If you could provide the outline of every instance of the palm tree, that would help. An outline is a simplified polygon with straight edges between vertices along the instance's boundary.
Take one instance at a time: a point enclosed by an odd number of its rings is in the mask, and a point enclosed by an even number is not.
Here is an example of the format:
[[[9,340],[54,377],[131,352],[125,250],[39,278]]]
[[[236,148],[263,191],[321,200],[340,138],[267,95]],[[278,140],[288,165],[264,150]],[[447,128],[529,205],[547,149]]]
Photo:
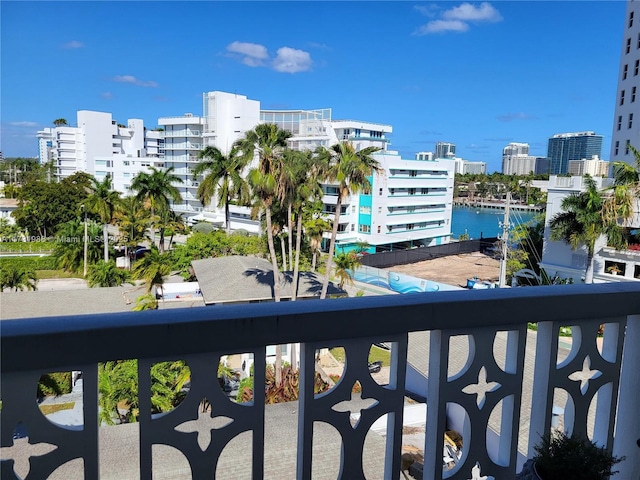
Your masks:
[[[72,220],[61,225],[56,234],[56,238],[61,239],[54,244],[53,255],[57,262],[58,267],[67,271],[76,272],[80,270],[83,266],[84,256],[84,223],[79,220]],[[87,244],[87,264],[90,265],[98,261],[101,257],[102,244],[99,242],[89,241]],[[88,238],[100,238],[100,226],[93,222],[88,223]]]
[[[170,201],[177,202],[182,200],[179,190],[173,185],[176,183],[183,183],[182,179],[173,174],[174,167],[172,166],[163,170],[150,167],[150,172],[140,172],[133,180],[131,184],[132,190],[137,191],[137,198],[145,202],[150,210],[151,216],[157,222],[156,213],[170,207]],[[155,244],[155,229],[152,225],[151,230],[151,241]]]
[[[304,227],[306,233],[309,238],[310,247],[312,251],[312,261],[311,270],[315,272],[317,260],[317,255],[320,249],[324,231],[325,232],[329,231],[332,227],[331,222],[329,222],[320,216],[314,215],[305,222]]]
[[[616,221],[625,225],[638,213],[638,200],[640,197],[640,152],[634,146],[629,145],[630,150],[634,153],[636,164],[635,166],[625,162],[613,162],[613,173],[614,183],[608,190],[610,194],[606,199],[604,209],[606,217],[612,221]]]
[[[577,194],[573,194],[563,199],[561,206],[563,211],[555,215],[550,221],[551,239],[557,241],[565,241],[574,251],[584,244],[587,250],[587,264],[585,276],[585,283],[593,283],[593,259],[596,242],[602,235],[606,235],[609,241],[615,245],[619,243],[620,235],[620,228],[617,223],[603,215],[603,207],[605,200],[602,194],[597,188],[596,182],[586,174],[585,179],[586,190]]]
[[[119,228],[121,236],[124,240],[125,252],[128,256],[128,248],[134,248],[142,241],[146,239],[146,231],[150,223],[150,214],[149,210],[145,208],[142,202],[133,196],[129,196],[123,198],[119,203],[114,214],[115,221]]]
[[[35,272],[31,269],[9,263],[1,265],[0,270],[0,292],[3,292],[5,288],[14,289],[15,291],[27,289],[28,290],[36,290],[37,278]]]
[[[274,300],[279,303],[280,297],[279,272],[275,250],[273,234],[271,208],[276,197],[277,191],[277,180],[278,172],[282,159],[283,152],[287,144],[287,140],[292,134],[287,131],[280,129],[274,124],[259,124],[252,130],[246,132],[245,137],[238,142],[238,147],[247,161],[257,155],[258,167],[251,170],[248,176],[249,184],[252,189],[252,193],[264,210],[266,222],[266,230],[274,277]]]
[[[277,194],[277,180],[282,159],[283,152],[287,145],[287,139],[293,135],[289,132],[281,129],[274,124],[259,124],[252,130],[246,132],[245,137],[238,142],[238,147],[248,162],[257,155],[258,167],[250,171],[248,177],[253,195],[262,207],[265,213],[267,237],[273,272],[274,298],[275,303],[280,301],[280,280],[274,243],[271,213],[271,208]],[[275,365],[277,386],[282,384],[281,345],[276,345],[276,360]]]
[[[53,121],[53,125],[57,127],[62,126],[67,126],[68,124],[67,120],[63,118],[58,118]]]
[[[129,276],[127,271],[117,268],[115,261],[106,261],[102,260],[92,265],[88,268],[88,275],[87,279],[89,287],[112,287],[119,286],[126,282]]]
[[[249,200],[249,188],[242,175],[247,163],[247,157],[241,155],[235,144],[226,156],[218,148],[209,146],[202,150],[198,156],[201,161],[194,169],[194,178],[201,174],[205,174],[204,178],[198,188],[198,196],[204,207],[209,205],[213,196],[217,193],[218,207],[224,207],[226,229],[227,233],[231,232],[229,207],[232,200],[237,199],[240,204],[247,204]]]
[[[98,215],[103,224],[104,254],[104,261],[109,262],[108,237],[108,226],[113,220],[117,205],[120,199],[120,193],[116,191],[112,190],[112,184],[110,175],[108,173],[101,182],[91,176],[91,192],[85,201],[85,205],[88,210]]]
[[[346,282],[353,286],[353,274],[356,267],[360,265],[360,257],[353,251],[351,252],[342,252],[337,255],[334,260],[335,266],[335,274],[339,281],[339,287],[343,288]]]
[[[337,234],[342,203],[347,197],[361,191],[366,194],[372,189],[368,177],[380,170],[379,163],[371,156],[381,148],[376,147],[368,147],[357,152],[352,143],[344,141],[334,145],[326,152],[328,167],[324,178],[329,182],[338,184],[338,195],[330,245],[326,268],[325,278],[323,284],[320,297],[322,299],[326,298]]]
[[[133,273],[136,277],[144,280],[147,288],[147,292],[151,292],[153,286],[161,286],[164,282],[164,278],[170,274],[172,269],[172,264],[171,259],[168,254],[160,254],[157,248],[153,245],[150,252],[145,255],[142,259],[138,260],[134,266]]]

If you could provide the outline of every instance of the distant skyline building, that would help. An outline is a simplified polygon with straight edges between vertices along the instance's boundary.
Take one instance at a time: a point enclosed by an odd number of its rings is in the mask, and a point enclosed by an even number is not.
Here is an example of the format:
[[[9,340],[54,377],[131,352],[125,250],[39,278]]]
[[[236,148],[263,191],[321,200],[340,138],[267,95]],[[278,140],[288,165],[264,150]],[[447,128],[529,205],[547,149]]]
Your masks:
[[[608,177],[610,163],[602,160],[595,156],[591,159],[573,160],[569,162],[568,173],[577,176],[582,176],[587,174],[593,177]]]
[[[424,161],[430,161],[434,160],[434,156],[433,152],[417,152],[415,156],[416,161],[417,160]]]
[[[635,158],[633,153],[630,149],[629,144],[640,149],[640,1],[627,1],[627,5],[621,51],[618,83],[616,94],[615,108],[611,146],[610,161],[624,161],[635,166]]]
[[[451,159],[455,158],[456,148],[455,144],[446,142],[437,142],[436,145],[435,155],[435,159]]]
[[[582,131],[584,132],[564,133],[554,135],[549,139],[547,157],[549,160],[549,173],[559,175],[568,173],[569,161],[574,160],[590,159],[594,156],[601,156],[602,143],[603,137],[592,131]]]
[[[529,143],[518,143],[512,142],[503,149],[502,166],[502,173],[509,175],[527,175],[535,172],[536,166],[536,157],[529,155]]]

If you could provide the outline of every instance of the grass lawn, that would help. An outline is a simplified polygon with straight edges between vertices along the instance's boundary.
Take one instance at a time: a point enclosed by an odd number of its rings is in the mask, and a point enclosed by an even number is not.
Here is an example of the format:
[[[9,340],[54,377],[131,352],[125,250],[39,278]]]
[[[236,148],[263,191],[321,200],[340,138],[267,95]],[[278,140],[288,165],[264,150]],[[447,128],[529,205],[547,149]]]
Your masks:
[[[390,351],[385,350],[376,346],[372,346],[369,355],[368,362],[381,361],[383,366],[390,366]],[[331,353],[338,362],[344,363],[345,357],[345,352],[343,347],[337,347],[330,349]]]
[[[75,402],[69,402],[67,403],[55,404],[43,405],[39,407],[41,411],[44,415],[48,415],[58,411],[72,409],[74,408]]]
[[[36,270],[36,275],[38,279],[48,279],[71,278],[82,278],[82,276],[77,273],[67,272],[63,270]]]

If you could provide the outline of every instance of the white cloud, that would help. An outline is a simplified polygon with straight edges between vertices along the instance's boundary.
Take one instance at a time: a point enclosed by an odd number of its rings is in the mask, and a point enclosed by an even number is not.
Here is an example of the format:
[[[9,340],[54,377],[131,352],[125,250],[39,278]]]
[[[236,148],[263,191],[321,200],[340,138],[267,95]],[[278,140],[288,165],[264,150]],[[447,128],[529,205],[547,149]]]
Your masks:
[[[414,9],[424,15],[428,17],[434,17],[439,9],[438,5],[432,4],[430,5],[418,5],[414,6]]]
[[[498,22],[503,19],[499,12],[489,2],[483,2],[478,6],[466,2],[451,8],[442,13],[439,19],[433,20],[424,25],[420,26],[414,33],[414,35],[424,35],[436,33],[453,32],[463,33],[470,29],[469,23],[494,22]],[[435,11],[434,7],[416,6],[415,9],[424,15],[432,17]]]
[[[479,7],[469,3],[463,3],[446,11],[442,15],[443,18],[449,20],[456,20],[478,22],[497,22],[502,20],[502,17],[498,11],[488,2],[482,2]]]
[[[277,71],[282,72],[293,73],[310,70],[313,62],[312,62],[310,54],[306,51],[294,49],[289,47],[282,47],[277,50],[277,55],[273,62],[273,68]]]
[[[9,122],[9,125],[17,127],[36,127],[38,124],[36,122],[30,121],[18,121],[14,122]]]
[[[134,76],[130,75],[118,75],[113,77],[113,81],[117,82],[134,84],[135,85],[145,87],[158,87],[157,82],[153,81],[145,81],[138,79]]]
[[[107,91],[108,92],[102,92],[100,95],[101,97],[105,99],[109,99],[113,98],[113,94],[112,93]]]
[[[242,56],[242,61],[245,65],[253,67],[261,66],[264,64],[264,60],[268,59],[269,55],[266,47],[262,45],[253,43],[234,41],[226,47],[226,50],[234,54],[238,54]]]
[[[76,40],[74,40],[64,44],[63,45],[62,47],[66,49],[74,49],[83,48],[84,46],[85,45],[81,42]]]
[[[467,23],[457,20],[436,20],[429,22],[425,25],[422,25],[416,32],[417,35],[423,35],[435,33],[440,33],[453,31],[454,32],[465,32],[469,30],[469,26]]]

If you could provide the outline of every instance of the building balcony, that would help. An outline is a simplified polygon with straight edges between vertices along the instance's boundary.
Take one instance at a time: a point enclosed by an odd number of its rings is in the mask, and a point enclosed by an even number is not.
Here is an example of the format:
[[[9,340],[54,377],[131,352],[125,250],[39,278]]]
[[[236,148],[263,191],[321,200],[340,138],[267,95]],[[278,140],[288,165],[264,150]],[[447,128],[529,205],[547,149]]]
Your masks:
[[[131,478],[265,478],[401,479],[401,451],[406,395],[425,398],[424,479],[469,479],[476,464],[482,478],[513,479],[542,432],[550,431],[554,415],[554,392],[564,394],[562,428],[591,438],[626,459],[616,467],[620,479],[640,478],[640,416],[637,411],[640,388],[640,284],[626,283],[424,293],[344,299],[222,306],[3,321],[1,342],[2,418],[2,478],[14,478],[14,471],[24,478],[84,478]],[[265,389],[256,387],[252,403],[235,404],[225,396],[215,374],[221,356],[234,353],[252,353],[256,386],[264,383],[267,345],[300,343],[300,390],[298,403],[265,406]],[[98,362],[137,358],[139,423],[98,427]],[[41,413],[34,395],[41,374],[56,371],[82,371],[83,426],[69,427],[52,423]],[[180,405],[167,413],[152,416],[152,385],[150,370],[157,361],[185,360],[192,371],[189,391]],[[324,394],[314,395],[315,356],[319,348],[342,345],[348,360],[339,382]],[[371,345],[383,343],[392,347],[388,381],[377,383],[368,370],[367,359]],[[444,435],[450,429],[462,436],[462,455],[450,471],[443,467]],[[573,337],[558,337],[564,326],[572,326]],[[355,382],[360,382],[362,395],[351,393]],[[203,398],[212,408],[204,414],[200,408]],[[20,423],[25,438],[13,438]],[[604,337],[597,337],[600,324],[604,324]],[[528,322],[537,325],[537,331],[527,330]]]

